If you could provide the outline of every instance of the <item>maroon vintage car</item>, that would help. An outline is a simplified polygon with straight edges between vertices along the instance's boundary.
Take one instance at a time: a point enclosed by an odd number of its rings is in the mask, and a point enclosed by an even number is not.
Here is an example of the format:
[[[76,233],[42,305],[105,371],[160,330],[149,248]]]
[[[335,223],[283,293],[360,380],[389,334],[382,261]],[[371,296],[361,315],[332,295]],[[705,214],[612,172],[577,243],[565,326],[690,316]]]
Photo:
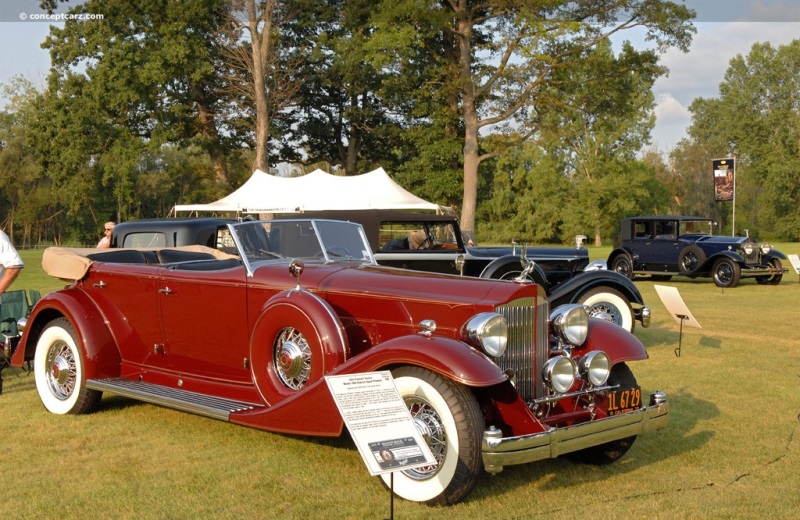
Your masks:
[[[46,409],[57,414],[87,413],[99,406],[103,391],[269,431],[322,436],[340,436],[344,426],[323,376],[390,370],[416,424],[436,457],[436,465],[395,474],[393,488],[400,497],[432,504],[452,504],[465,498],[477,483],[481,470],[497,474],[506,466],[566,455],[591,463],[613,463],[627,451],[638,434],[665,427],[668,416],[667,397],[660,391],[644,397],[627,363],[648,358],[644,346],[633,335],[607,321],[587,317],[584,306],[572,304],[551,310],[541,286],[409,271],[377,266],[361,225],[333,220],[302,219],[229,224],[228,253],[202,246],[157,249],[73,250],[50,248],[42,261],[48,274],[74,282],[66,288],[46,295],[34,308],[12,359],[14,366],[33,361],[37,390]]]

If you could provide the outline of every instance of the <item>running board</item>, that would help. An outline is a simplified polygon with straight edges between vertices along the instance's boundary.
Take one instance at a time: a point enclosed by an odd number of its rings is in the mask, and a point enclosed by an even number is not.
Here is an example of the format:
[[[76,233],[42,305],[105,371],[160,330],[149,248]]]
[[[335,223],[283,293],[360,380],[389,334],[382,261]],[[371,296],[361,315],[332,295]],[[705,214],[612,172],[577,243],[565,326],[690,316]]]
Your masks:
[[[157,405],[221,420],[228,421],[231,413],[256,409],[264,407],[259,404],[237,401],[159,385],[120,378],[110,378],[97,380],[91,379],[86,381],[87,388],[98,391],[107,392]]]

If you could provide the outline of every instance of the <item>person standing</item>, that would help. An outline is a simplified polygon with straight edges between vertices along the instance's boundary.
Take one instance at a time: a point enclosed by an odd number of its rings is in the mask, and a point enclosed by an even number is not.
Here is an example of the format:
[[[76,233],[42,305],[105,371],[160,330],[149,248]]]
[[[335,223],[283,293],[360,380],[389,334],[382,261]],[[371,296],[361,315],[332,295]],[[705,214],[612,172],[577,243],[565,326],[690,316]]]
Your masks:
[[[12,244],[8,236],[0,229],[0,294],[4,293],[17,277],[24,266],[24,264],[18,253]]]
[[[112,233],[115,223],[110,221],[105,223],[104,228],[104,235],[98,243],[96,247],[99,248],[109,248],[111,244],[111,239]]]
[[[11,243],[9,237],[0,229],[0,294],[4,293],[11,285],[18,276],[24,264],[18,253]],[[0,366],[0,394],[2,394],[3,389],[2,370],[2,366]],[[3,354],[4,358],[9,355],[4,351]]]

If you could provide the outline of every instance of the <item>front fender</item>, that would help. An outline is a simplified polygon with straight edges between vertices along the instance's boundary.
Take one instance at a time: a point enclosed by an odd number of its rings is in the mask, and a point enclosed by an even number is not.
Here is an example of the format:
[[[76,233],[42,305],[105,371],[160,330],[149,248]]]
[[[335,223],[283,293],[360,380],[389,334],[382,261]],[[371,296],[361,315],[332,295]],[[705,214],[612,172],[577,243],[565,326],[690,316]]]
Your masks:
[[[470,387],[487,387],[507,381],[507,375],[485,355],[463,343],[453,339],[419,334],[400,337],[389,340],[352,359],[336,369],[332,375],[376,371],[399,365],[413,365],[423,367]]]
[[[479,277],[481,278],[494,279],[498,278],[507,267],[512,266],[518,270],[522,270],[519,255],[506,255],[495,259],[485,266]],[[546,288],[550,286],[549,285],[545,271],[537,264],[534,264],[534,269],[529,276],[536,283]]]
[[[120,376],[121,358],[118,347],[104,317],[92,300],[81,290],[74,286],[66,289],[49,293],[42,298],[34,308],[29,318],[19,346],[12,357],[12,365],[20,367],[27,361],[33,360],[38,339],[44,329],[52,320],[62,317],[66,318],[75,330],[84,358],[84,371],[86,379],[97,379]]]
[[[704,272],[709,272],[713,267],[713,266],[720,258],[725,257],[730,259],[740,265],[744,265],[745,261],[744,257],[736,252],[727,250],[721,251],[707,258],[705,262],[698,267],[695,273]]]
[[[613,365],[623,362],[647,359],[649,357],[643,343],[635,336],[626,330],[608,321],[596,318],[590,318],[587,338],[581,349],[586,351],[601,350],[607,353]]]
[[[581,295],[593,288],[599,286],[604,286],[615,289],[624,295],[632,303],[643,305],[644,303],[642,296],[635,284],[625,276],[614,271],[602,270],[583,272],[563,282],[551,290],[548,295],[551,302],[551,309],[559,305],[577,302]]]

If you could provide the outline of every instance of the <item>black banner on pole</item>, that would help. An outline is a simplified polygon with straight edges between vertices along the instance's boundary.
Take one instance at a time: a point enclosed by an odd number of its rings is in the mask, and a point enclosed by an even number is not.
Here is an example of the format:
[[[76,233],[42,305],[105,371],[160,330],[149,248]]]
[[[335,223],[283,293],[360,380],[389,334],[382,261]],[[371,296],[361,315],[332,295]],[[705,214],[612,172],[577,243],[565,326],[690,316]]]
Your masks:
[[[735,165],[733,157],[726,159],[721,159],[712,161],[715,201],[732,201],[734,197]]]

